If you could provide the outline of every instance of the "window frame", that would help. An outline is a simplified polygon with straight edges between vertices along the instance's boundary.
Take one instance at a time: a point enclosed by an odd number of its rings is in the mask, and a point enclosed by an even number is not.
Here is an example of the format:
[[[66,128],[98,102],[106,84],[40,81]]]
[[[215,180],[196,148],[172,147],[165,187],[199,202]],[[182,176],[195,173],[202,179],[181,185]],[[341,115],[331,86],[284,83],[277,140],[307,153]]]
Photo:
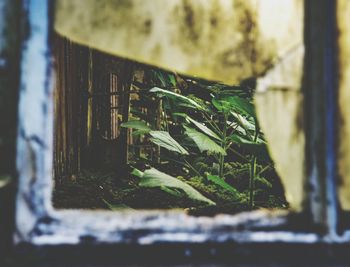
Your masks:
[[[305,192],[305,210],[300,213],[257,211],[247,212],[234,215],[219,215],[212,217],[194,217],[178,211],[128,211],[114,212],[108,211],[54,210],[51,203],[51,197],[53,185],[52,173],[53,141],[53,94],[54,74],[50,43],[52,28],[53,0],[26,0],[23,6],[26,16],[29,33],[22,47],[18,137],[17,142],[17,158],[18,184],[15,240],[17,244],[26,243],[35,246],[70,245],[80,245],[85,243],[122,245],[189,244],[222,244],[227,243],[242,244],[308,244],[350,241],[349,233],[338,234],[337,227],[338,212],[335,184],[336,171],[335,166],[336,159],[334,151],[335,137],[332,131],[336,128],[335,85],[336,70],[331,68],[335,62],[334,54],[335,46],[321,38],[330,37],[334,38],[335,30],[335,16],[326,16],[324,33],[318,32],[319,22],[312,17],[321,15],[328,10],[335,13],[334,0],[319,1],[315,0],[305,1],[306,17],[311,18],[311,22],[305,25],[306,55],[305,73],[308,78],[304,78],[305,111],[307,146],[306,188],[312,186],[313,190]],[[314,80],[321,75],[312,67],[317,65],[322,74],[327,74],[327,80],[320,79],[316,85]],[[319,148],[315,144],[320,145],[324,150],[323,157],[319,158]],[[319,130],[326,131],[319,139]],[[323,111],[318,119],[318,111]]]

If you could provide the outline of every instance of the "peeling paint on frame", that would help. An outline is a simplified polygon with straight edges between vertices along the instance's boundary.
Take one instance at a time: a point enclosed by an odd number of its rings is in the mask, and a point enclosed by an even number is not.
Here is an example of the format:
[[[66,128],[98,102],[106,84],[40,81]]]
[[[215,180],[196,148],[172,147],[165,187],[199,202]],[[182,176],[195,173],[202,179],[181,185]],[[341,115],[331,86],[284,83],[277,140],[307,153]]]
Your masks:
[[[16,232],[16,243],[25,242],[36,245],[81,244],[88,237],[96,243],[153,244],[158,242],[191,243],[218,242],[253,243],[282,242],[311,244],[317,242],[328,242],[316,233],[307,231],[295,232],[285,230],[288,226],[288,212],[276,212],[258,211],[240,214],[235,216],[229,215],[218,215],[214,217],[192,217],[183,213],[174,211],[155,211],[121,212],[87,211],[74,210],[66,211],[56,211],[52,208],[51,197],[53,182],[52,176],[53,96],[53,81],[49,37],[50,28],[48,6],[49,1],[35,0],[27,0],[26,4],[28,20],[31,32],[23,47],[19,112],[19,125],[17,166],[19,174],[19,187],[17,199]]]

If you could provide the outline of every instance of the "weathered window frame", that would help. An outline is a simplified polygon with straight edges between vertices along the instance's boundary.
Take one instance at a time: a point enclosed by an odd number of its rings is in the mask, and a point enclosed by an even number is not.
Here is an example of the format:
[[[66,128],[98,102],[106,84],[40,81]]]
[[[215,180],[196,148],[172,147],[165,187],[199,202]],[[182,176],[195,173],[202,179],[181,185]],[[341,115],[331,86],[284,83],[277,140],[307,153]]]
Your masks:
[[[336,87],[336,73],[334,52],[336,48],[334,44],[325,40],[334,40],[335,32],[335,5],[333,0],[317,0],[305,1],[306,16],[308,20],[305,27],[306,53],[305,76],[304,80],[306,133],[307,183],[313,190],[306,193],[305,211],[299,214],[289,214],[285,212],[268,213],[264,211],[259,211],[234,215],[218,215],[214,217],[192,217],[181,212],[167,211],[110,212],[73,210],[67,211],[55,211],[50,203],[53,184],[52,174],[53,128],[53,68],[50,44],[51,18],[51,1],[27,0],[24,6],[26,12],[30,34],[24,42],[22,50],[17,163],[19,182],[17,202],[15,239],[17,243],[27,243],[34,246],[55,245],[78,245],[86,242],[98,244],[123,244],[146,245],[161,243],[184,244],[224,243],[253,244],[270,243],[307,244],[349,241],[347,232],[341,234],[337,231],[338,221],[338,213],[335,180],[336,175],[334,145],[336,140],[333,132],[336,127],[336,109],[335,105]],[[317,79],[325,74],[327,79]],[[333,13],[325,16],[322,12]],[[321,16],[323,20],[317,20]]]

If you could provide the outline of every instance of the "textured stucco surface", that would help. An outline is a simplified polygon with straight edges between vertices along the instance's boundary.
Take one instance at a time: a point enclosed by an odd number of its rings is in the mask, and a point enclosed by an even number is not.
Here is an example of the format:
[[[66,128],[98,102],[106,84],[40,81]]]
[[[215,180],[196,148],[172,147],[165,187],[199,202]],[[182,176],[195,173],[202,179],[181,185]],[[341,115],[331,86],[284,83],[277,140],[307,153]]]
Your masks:
[[[302,44],[291,51],[262,78],[258,79],[258,83],[257,92],[255,96],[255,102],[259,121],[269,145],[269,152],[275,163],[275,167],[279,174],[284,185],[287,199],[293,209],[298,210],[302,209],[304,178],[305,148],[305,136],[303,126],[303,96],[301,90],[301,86],[304,50]]]
[[[341,181],[339,189],[339,196],[342,208],[346,210],[350,210],[350,133],[350,107],[349,103],[350,99],[350,30],[349,26],[350,8],[350,2],[346,0],[339,0],[337,14],[339,34],[338,44],[339,46],[339,73],[340,77],[339,82],[339,107],[340,113],[339,144],[339,153],[338,155],[339,159],[338,164]]]
[[[116,55],[174,70],[191,75],[195,75],[214,80],[218,80],[230,83],[237,83],[243,79],[265,73],[274,61],[301,41],[299,22],[302,1],[288,0],[281,1],[269,0],[260,1],[254,0],[172,0],[168,1],[158,0],[147,1],[141,0],[109,0],[105,1],[83,0],[59,0],[56,4],[56,14],[55,29],[61,34],[67,36],[76,42],[83,43]]]

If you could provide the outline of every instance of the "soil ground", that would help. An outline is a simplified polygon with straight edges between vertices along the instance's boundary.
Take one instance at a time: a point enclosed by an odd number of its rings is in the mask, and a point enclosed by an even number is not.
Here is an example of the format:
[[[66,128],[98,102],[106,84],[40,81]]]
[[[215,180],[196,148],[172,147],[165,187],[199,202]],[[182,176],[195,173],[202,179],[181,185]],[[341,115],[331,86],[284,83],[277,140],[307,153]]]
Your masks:
[[[86,170],[76,175],[56,182],[53,195],[53,204],[56,209],[105,209],[109,210],[134,209],[170,209],[181,208],[194,215],[213,215],[219,213],[224,213],[233,214],[250,209],[245,201],[238,202],[233,200],[230,196],[229,192],[225,192],[211,185],[204,185],[195,180],[186,181],[193,187],[205,196],[216,202],[216,206],[209,207],[185,197],[176,197],[156,188],[143,188],[138,186],[138,178],[132,176],[123,178],[119,177],[117,173],[91,170]],[[286,208],[287,206],[283,199],[272,198],[270,202],[262,203],[257,202],[257,207],[272,208]]]

